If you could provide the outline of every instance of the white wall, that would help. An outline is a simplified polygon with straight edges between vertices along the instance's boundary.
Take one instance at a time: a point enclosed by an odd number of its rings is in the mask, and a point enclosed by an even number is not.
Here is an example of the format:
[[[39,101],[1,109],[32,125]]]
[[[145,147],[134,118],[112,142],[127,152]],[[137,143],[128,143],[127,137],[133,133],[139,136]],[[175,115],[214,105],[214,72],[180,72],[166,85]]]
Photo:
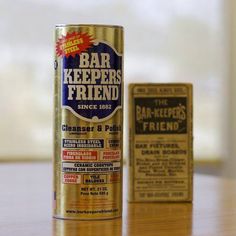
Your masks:
[[[82,1],[70,0],[66,1],[26,0],[17,0],[13,1],[0,1],[0,30],[1,34],[0,41],[1,62],[0,67],[0,106],[1,110],[0,129],[0,158],[30,158],[34,157],[47,158],[51,156],[52,150],[52,94],[53,72],[53,32],[55,23],[95,23],[118,24],[125,25],[125,83],[146,81],[155,82],[192,82],[194,86],[194,120],[195,154],[196,158],[222,158],[225,154],[222,144],[224,140],[224,120],[221,115],[227,101],[221,96],[225,91],[228,69],[227,62],[227,41],[222,0],[203,0],[148,0],[144,1],[92,0]],[[128,144],[127,138],[124,143],[126,151]]]

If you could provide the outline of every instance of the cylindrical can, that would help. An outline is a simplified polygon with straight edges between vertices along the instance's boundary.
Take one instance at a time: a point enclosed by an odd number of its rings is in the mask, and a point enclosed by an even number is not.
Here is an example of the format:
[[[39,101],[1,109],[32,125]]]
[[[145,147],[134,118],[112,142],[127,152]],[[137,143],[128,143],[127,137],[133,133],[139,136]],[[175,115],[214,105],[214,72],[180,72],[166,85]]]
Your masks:
[[[53,197],[54,217],[68,219],[104,219],[120,217],[122,213],[122,180],[123,132],[123,30],[122,26],[98,25],[82,25],[57,25],[55,31],[55,58],[54,67],[55,71],[54,88],[54,157],[53,161],[54,171],[54,192]]]

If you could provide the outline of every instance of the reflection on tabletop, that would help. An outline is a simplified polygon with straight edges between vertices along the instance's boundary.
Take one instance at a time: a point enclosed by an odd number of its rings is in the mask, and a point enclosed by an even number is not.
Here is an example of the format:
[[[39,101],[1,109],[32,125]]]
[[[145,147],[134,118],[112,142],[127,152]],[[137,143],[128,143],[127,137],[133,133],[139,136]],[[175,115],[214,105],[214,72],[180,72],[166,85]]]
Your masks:
[[[125,203],[124,206],[123,219],[119,218],[107,220],[85,221],[67,220],[53,219],[53,236],[75,236],[79,235],[98,236],[102,236],[141,235],[156,235],[158,234],[171,236],[178,235],[192,235],[192,204],[188,203],[154,203]]]

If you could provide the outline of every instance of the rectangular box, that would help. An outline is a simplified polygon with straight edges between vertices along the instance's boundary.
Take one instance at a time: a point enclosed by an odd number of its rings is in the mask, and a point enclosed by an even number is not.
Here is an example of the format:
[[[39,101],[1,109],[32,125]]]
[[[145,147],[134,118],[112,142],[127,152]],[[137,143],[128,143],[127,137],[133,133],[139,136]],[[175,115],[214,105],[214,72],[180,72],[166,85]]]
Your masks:
[[[129,201],[138,202],[151,202],[155,201],[166,202],[192,201],[193,189],[193,138],[192,129],[193,131],[192,118],[193,114],[192,107],[192,84],[158,84],[130,84],[129,89],[129,126],[130,130],[129,177]]]

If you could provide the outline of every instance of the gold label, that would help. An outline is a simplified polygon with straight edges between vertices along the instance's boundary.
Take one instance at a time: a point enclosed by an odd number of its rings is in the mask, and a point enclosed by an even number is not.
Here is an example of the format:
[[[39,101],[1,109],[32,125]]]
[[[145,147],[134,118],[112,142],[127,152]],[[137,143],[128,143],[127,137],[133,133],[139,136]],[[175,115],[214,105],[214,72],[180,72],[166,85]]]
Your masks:
[[[130,179],[130,190],[129,199],[132,201],[190,201],[192,198],[192,86],[188,84],[131,84],[129,88],[130,100],[130,111],[133,115],[130,115],[130,163],[129,167]]]

